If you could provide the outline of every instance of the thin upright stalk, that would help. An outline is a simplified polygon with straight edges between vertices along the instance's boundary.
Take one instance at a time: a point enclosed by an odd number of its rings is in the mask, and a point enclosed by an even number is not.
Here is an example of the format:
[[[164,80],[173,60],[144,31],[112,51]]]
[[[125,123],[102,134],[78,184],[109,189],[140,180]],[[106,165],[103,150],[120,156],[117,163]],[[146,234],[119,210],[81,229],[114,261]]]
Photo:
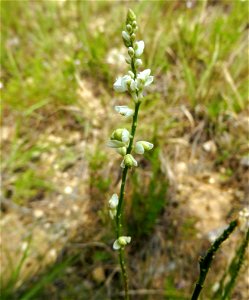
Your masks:
[[[121,268],[122,276],[124,284],[125,295],[125,299],[128,300],[129,300],[129,283],[128,276],[125,263],[124,256],[124,249],[122,248],[120,248],[119,253],[119,261]]]
[[[227,239],[237,226],[238,224],[237,220],[235,220],[230,223],[228,227],[215,241],[208,250],[205,256],[200,258],[199,264],[200,266],[200,274],[193,293],[191,300],[197,300],[201,292],[204,285],[205,280],[209,270],[215,254],[219,248],[222,243]]]
[[[122,209],[125,191],[126,180],[127,178],[128,168],[127,166],[123,169],[122,174],[122,178],[120,190],[119,201],[117,209],[116,222],[116,231],[117,239],[119,238],[121,234],[122,224]],[[129,299],[128,288],[128,277],[125,264],[124,251],[124,249],[120,248],[119,251],[119,260],[121,268],[122,275],[124,283],[125,293],[125,299],[127,300]],[[138,113],[140,105],[140,102],[139,102],[135,104],[135,112],[134,112],[132,124],[131,129],[131,135],[129,145],[127,149],[127,154],[130,154],[132,150],[134,138],[136,131],[138,117]]]

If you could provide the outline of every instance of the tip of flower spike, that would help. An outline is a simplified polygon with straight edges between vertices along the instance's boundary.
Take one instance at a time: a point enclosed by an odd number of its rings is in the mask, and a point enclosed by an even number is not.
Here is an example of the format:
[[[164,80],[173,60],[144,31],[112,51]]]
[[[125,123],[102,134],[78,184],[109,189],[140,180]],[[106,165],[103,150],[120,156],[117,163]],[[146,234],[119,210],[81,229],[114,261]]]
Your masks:
[[[136,20],[136,16],[134,12],[130,9],[129,8],[127,15],[126,24],[132,24],[132,22]]]

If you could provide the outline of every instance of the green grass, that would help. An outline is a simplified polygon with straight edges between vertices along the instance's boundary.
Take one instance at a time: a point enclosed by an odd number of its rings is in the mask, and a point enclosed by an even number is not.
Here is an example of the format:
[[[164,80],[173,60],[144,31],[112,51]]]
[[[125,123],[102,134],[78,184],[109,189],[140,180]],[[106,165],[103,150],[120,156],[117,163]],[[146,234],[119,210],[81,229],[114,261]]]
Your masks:
[[[158,149],[153,151],[153,154],[148,157],[149,162],[148,163],[152,170],[151,171],[152,175],[148,179],[144,174],[146,167],[141,172],[136,172],[132,175],[132,179],[131,181],[134,188],[131,201],[130,214],[127,219],[128,219],[128,231],[131,236],[135,236],[137,240],[143,240],[146,236],[148,237],[153,231],[156,225],[160,215],[167,206],[167,194],[168,184],[162,171],[160,167],[159,153]],[[158,182],[163,182],[163,184],[158,184]],[[136,210],[136,214],[132,213]],[[143,162],[139,163],[143,165]],[[145,186],[145,181],[146,183],[146,189]]]

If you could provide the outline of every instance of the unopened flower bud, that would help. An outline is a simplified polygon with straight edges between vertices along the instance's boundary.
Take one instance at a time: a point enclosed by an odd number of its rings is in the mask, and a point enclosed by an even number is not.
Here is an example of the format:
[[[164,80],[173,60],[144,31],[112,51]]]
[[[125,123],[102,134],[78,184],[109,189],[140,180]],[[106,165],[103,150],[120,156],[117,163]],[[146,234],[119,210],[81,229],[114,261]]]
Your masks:
[[[132,24],[132,22],[136,20],[136,16],[134,12],[130,9],[129,8],[127,15],[126,24],[129,25],[127,24]]]
[[[121,168],[125,168],[126,167],[130,168],[134,166],[137,167],[138,163],[137,165],[137,162],[131,154],[126,154],[121,164]]]
[[[135,41],[136,37],[135,33],[134,32],[131,36],[131,41]]]
[[[128,25],[127,23],[126,28],[129,33],[132,33],[133,30],[131,25],[129,23]]]
[[[111,136],[111,140],[115,140],[120,141],[124,143],[127,143],[129,141],[130,135],[128,130],[124,128],[120,128],[118,129],[117,129],[113,132]]]
[[[122,31],[122,36],[124,40],[129,41],[130,41],[130,36],[126,31]]]
[[[126,31],[122,31],[122,35],[123,41],[126,47],[129,47],[131,44],[131,40],[130,36]]]
[[[126,147],[122,147],[120,148],[116,148],[116,152],[123,156],[125,156],[127,151],[127,148]]]
[[[134,49],[131,47],[128,48],[128,55],[129,53],[130,57],[133,57],[135,52],[134,53]]]
[[[131,58],[129,57],[125,59],[125,60],[127,64],[131,64]]]

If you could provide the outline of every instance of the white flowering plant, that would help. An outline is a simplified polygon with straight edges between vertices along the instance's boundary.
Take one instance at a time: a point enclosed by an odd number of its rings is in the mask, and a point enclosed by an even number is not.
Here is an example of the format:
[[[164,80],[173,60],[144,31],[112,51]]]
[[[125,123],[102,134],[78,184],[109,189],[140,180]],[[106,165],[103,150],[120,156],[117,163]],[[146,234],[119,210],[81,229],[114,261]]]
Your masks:
[[[139,165],[132,153],[143,155],[146,151],[150,151],[153,147],[152,143],[145,141],[136,141],[134,146],[135,135],[137,126],[139,109],[144,97],[144,90],[152,83],[154,78],[151,74],[151,69],[146,69],[140,72],[139,69],[142,65],[141,57],[144,51],[145,46],[144,41],[136,41],[136,33],[138,29],[136,18],[136,16],[132,10],[129,10],[127,16],[125,29],[122,33],[123,42],[127,49],[128,54],[126,59],[129,69],[126,75],[117,78],[113,86],[115,91],[121,93],[128,93],[132,99],[131,104],[132,108],[125,105],[119,106],[115,106],[115,111],[126,118],[132,117],[131,129],[119,128],[113,131],[107,144],[108,147],[112,148],[122,156],[121,166],[122,177],[119,195],[113,194],[108,204],[110,218],[115,221],[116,231],[116,239],[113,244],[113,249],[119,251],[119,259],[125,290],[125,299],[129,299],[128,286],[128,278],[124,258],[124,247],[131,242],[131,237],[123,235],[121,218],[123,213],[123,207],[125,188],[128,170]]]
[[[132,237],[128,236],[123,233],[122,219],[124,204],[125,189],[128,171],[132,168],[138,167],[138,163],[133,154],[143,155],[146,151],[150,151],[154,146],[151,142],[145,141],[135,141],[139,110],[144,98],[144,90],[153,82],[154,78],[151,74],[151,70],[147,69],[140,71],[142,65],[142,61],[141,57],[144,51],[145,46],[144,41],[136,41],[136,33],[138,29],[136,16],[132,10],[128,10],[125,29],[122,33],[123,42],[127,50],[127,56],[126,61],[129,67],[127,74],[117,78],[113,86],[116,92],[129,94],[131,98],[131,102],[130,106],[125,105],[115,106],[114,108],[117,113],[126,118],[132,117],[131,129],[123,128],[118,128],[113,131],[107,144],[107,146],[115,150],[122,158],[120,166],[121,168],[121,182],[119,194],[115,193],[112,195],[108,203],[108,207],[110,218],[114,221],[116,229],[116,238],[113,244],[113,249],[119,252],[119,261],[123,280],[125,300],[129,299],[128,275],[127,273],[124,254],[125,247],[132,242]],[[249,241],[249,214],[248,210],[243,210],[239,215],[237,219],[231,222],[227,228],[215,240],[209,248],[206,254],[200,258],[200,273],[192,295],[191,300],[197,300],[202,290],[207,275],[215,255],[223,242],[229,238],[229,237],[238,226],[242,232],[247,232],[239,251],[239,261],[236,267],[237,271],[232,274],[231,283],[227,289],[227,294],[231,292],[231,287],[234,283],[244,259],[245,251]]]

